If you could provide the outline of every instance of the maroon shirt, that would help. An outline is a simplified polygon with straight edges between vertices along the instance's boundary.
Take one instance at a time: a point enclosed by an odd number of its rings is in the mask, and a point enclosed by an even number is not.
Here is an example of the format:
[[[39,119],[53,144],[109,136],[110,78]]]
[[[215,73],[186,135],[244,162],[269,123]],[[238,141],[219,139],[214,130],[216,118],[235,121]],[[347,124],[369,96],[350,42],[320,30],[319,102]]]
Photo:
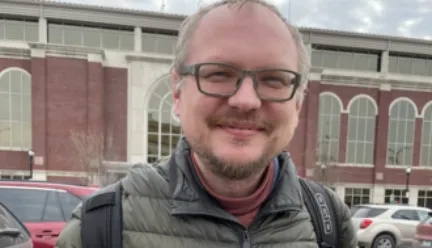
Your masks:
[[[192,156],[192,161],[200,181],[208,193],[218,201],[225,210],[233,215],[238,218],[239,222],[247,228],[258,212],[261,206],[270,194],[274,177],[274,163],[272,162],[268,167],[264,174],[263,178],[259,187],[250,195],[246,197],[234,198],[223,196],[215,192],[211,187],[208,182],[205,181],[201,171],[197,165],[193,155]]]

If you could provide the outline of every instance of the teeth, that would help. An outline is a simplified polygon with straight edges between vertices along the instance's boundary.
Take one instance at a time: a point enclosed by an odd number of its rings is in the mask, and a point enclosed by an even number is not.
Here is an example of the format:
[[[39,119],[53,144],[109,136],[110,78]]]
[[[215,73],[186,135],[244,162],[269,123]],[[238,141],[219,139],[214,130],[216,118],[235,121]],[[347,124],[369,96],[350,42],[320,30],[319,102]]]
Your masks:
[[[251,130],[254,128],[240,127],[236,127],[230,126],[228,127],[234,129],[247,130]]]

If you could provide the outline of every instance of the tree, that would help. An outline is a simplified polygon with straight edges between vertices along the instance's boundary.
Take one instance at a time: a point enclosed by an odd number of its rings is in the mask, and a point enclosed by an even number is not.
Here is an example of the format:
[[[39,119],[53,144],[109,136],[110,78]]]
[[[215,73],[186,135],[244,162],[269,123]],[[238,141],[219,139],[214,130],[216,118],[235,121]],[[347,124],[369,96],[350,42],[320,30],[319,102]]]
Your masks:
[[[104,154],[106,150],[111,150],[109,149],[113,144],[113,137],[112,132],[107,132],[107,136],[105,138],[102,132],[90,131],[79,131],[75,130],[70,132],[70,137],[74,146],[76,154],[76,158],[79,164],[81,171],[85,173],[85,177],[81,179],[85,185],[94,184],[102,186],[107,185],[118,180],[117,176],[109,172],[109,171],[104,160]]]
[[[327,146],[331,145],[330,139],[330,135],[324,135],[323,139],[319,141],[316,147],[316,164],[313,171],[313,179],[320,182],[324,185],[331,187],[338,181],[339,177],[338,172],[336,167],[338,159],[328,152],[329,147]]]
[[[410,150],[412,147],[408,145],[407,146],[403,146],[396,149],[388,148],[388,162],[393,165],[399,165],[403,164],[401,160],[401,154],[402,156],[404,152]]]

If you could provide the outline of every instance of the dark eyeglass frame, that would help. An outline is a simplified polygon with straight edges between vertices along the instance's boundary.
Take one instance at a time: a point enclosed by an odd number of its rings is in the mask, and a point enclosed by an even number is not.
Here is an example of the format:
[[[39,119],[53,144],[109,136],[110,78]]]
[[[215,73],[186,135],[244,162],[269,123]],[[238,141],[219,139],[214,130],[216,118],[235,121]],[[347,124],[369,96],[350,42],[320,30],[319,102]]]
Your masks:
[[[297,89],[300,85],[301,81],[301,75],[297,72],[291,70],[274,68],[276,69],[249,70],[246,70],[242,68],[228,64],[211,62],[205,63],[200,63],[189,65],[181,66],[179,73],[179,75],[184,76],[194,76],[197,86],[198,90],[203,94],[210,96],[223,98],[230,97],[236,94],[241,85],[246,77],[249,76],[252,78],[256,95],[262,100],[276,102],[283,102],[291,100],[294,96]],[[210,65],[223,66],[240,71],[242,76],[238,79],[237,86],[234,92],[229,94],[215,93],[210,93],[203,90],[200,85],[199,74],[200,67]],[[296,75],[292,83],[293,87],[293,91],[289,97],[281,99],[276,98],[262,97],[258,92],[258,86],[257,73],[264,72],[270,72],[273,71],[278,71],[287,72]]]

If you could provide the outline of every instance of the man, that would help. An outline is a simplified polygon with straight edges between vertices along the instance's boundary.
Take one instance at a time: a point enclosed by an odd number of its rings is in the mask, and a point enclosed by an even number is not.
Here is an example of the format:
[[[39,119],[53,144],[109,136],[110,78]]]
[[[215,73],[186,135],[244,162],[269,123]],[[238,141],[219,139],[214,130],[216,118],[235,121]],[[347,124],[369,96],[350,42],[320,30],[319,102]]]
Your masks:
[[[318,247],[310,216],[303,203],[298,177],[288,153],[283,152],[293,137],[298,121],[309,68],[308,56],[299,33],[294,27],[288,25],[275,7],[259,0],[227,1],[216,3],[199,11],[186,19],[180,30],[172,74],[173,100],[176,115],[180,118],[185,137],[180,140],[174,155],[154,166],[135,166],[123,181],[123,244],[124,248],[153,247],[215,248],[244,247],[270,247],[313,248]],[[350,248],[356,246],[348,209],[335,194],[331,193],[333,202],[342,224],[338,228],[341,248]],[[57,243],[57,248],[81,248],[79,211],[75,211],[74,217],[61,234]]]

